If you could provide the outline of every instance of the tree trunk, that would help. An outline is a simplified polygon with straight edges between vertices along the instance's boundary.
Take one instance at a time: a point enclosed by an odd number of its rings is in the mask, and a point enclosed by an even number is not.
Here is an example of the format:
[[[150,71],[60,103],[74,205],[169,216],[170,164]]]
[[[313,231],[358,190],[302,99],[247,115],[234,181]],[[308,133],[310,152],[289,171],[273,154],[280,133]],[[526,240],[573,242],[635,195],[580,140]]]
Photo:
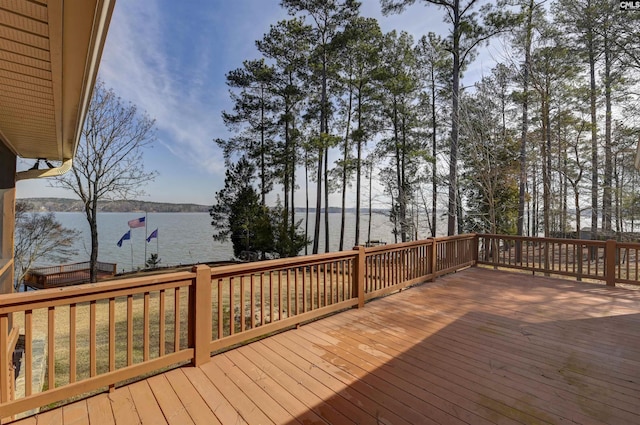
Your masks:
[[[342,188],[341,211],[341,222],[339,246],[339,251],[342,251],[344,247],[345,223],[346,205],[346,190],[348,179],[347,180],[348,164],[349,134],[351,122],[351,113],[353,94],[352,88],[349,91],[349,97],[347,118],[344,145],[342,176]]]
[[[361,183],[362,161],[362,140],[363,136],[362,129],[362,85],[361,83],[358,92],[357,121],[358,119],[358,136],[356,142],[357,150],[356,173],[356,207],[355,230],[355,239],[354,244],[355,246],[359,245],[361,206]]]
[[[85,210],[86,216],[89,223],[91,238],[90,267],[90,282],[93,283],[97,282],[98,272],[97,268],[98,256],[98,241],[97,218],[97,200],[93,199],[90,205],[86,203]]]
[[[309,162],[308,154],[308,150],[305,150],[305,200],[306,204],[305,211],[305,240],[308,240],[309,216],[309,171],[308,160]],[[305,245],[305,255],[308,255],[308,245]],[[315,242],[318,238],[314,238],[314,247],[317,242]]]
[[[261,100],[261,146],[260,150],[261,184],[261,202],[263,206],[266,205],[266,180],[265,145],[265,131],[266,133],[265,124],[265,118],[264,95],[264,87],[262,87]]]
[[[432,170],[432,190],[431,223],[431,236],[435,237],[437,233],[437,153],[437,128],[436,105],[436,78],[434,70],[432,66],[431,73],[431,85],[432,133],[432,157],[433,161]]]
[[[542,157],[543,165],[543,210],[544,221],[543,225],[544,229],[544,236],[549,238],[550,232],[551,216],[550,212],[551,206],[551,144],[549,111],[548,96],[544,96],[546,97],[542,102],[542,116],[543,134],[544,136]]]
[[[291,196],[290,207],[291,210],[290,235],[292,241],[296,232],[295,205],[296,171],[297,155],[296,142],[294,136],[290,136],[291,140],[291,147],[290,170],[291,176],[290,180],[291,184],[290,192]],[[295,121],[293,121],[291,126],[292,132],[295,128]]]
[[[608,37],[604,36],[604,57],[605,63],[604,72],[605,112],[605,144],[604,151],[605,157],[603,181],[603,197],[602,202],[603,206],[602,213],[602,226],[605,231],[612,229],[612,179],[613,175],[612,162],[612,80],[611,72],[612,72],[611,54]]]
[[[325,182],[324,189],[325,207],[324,211],[325,229],[325,252],[330,252],[330,242],[329,209],[329,196],[328,163],[328,147],[326,147],[324,154],[324,178]]]
[[[291,174],[290,167],[296,168],[291,164],[290,151],[291,147],[290,146],[291,142],[289,128],[289,111],[288,100],[285,100],[285,117],[284,122],[285,134],[284,159],[283,181],[284,203],[284,219],[283,221],[285,229],[284,229],[288,234],[289,214],[293,214],[293,212],[289,210],[290,191],[292,190],[291,181]]]
[[[529,79],[529,75],[531,63],[531,48],[533,28],[532,22],[533,16],[534,0],[530,0],[527,12],[527,21],[525,43],[525,59],[523,69],[523,77],[522,81],[523,87],[522,119],[521,130],[521,139],[519,159],[520,165],[519,195],[518,202],[517,235],[522,236],[524,231],[524,225],[525,203],[526,193],[525,189],[527,177],[527,137],[528,133]],[[521,262],[522,248],[520,241],[516,245],[516,262]]]
[[[592,182],[591,223],[591,240],[596,238],[598,218],[598,157],[597,134],[596,99],[595,57],[595,47],[593,41],[593,34],[591,30],[588,39],[588,50],[590,74],[590,104],[591,126],[591,145],[592,153],[591,157],[592,175]]]
[[[326,49],[325,34],[322,34],[322,41],[323,44],[321,86],[320,124],[320,144],[318,148],[318,166],[317,175],[316,198],[316,208],[314,234],[313,254],[318,254],[319,242],[322,203],[322,189],[323,171],[325,147],[326,138],[328,130],[326,125],[327,121],[327,54]],[[329,206],[326,204],[325,209]]]
[[[369,218],[368,225],[367,242],[371,241],[372,216],[372,181],[373,167],[373,163],[372,163],[370,164],[369,165],[369,185],[368,208],[368,214]]]
[[[460,61],[460,39],[461,35],[460,26],[460,7],[459,0],[454,0],[453,17],[453,64],[452,87],[452,114],[449,175],[448,225],[448,235],[451,236],[456,233],[457,211],[457,170],[458,148],[459,118],[459,84],[461,66]]]

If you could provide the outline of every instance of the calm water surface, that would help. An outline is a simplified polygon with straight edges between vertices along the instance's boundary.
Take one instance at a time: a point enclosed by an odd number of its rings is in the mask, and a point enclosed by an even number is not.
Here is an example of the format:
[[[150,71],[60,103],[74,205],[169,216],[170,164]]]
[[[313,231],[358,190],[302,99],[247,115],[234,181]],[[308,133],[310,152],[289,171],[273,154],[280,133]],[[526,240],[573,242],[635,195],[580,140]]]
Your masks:
[[[131,229],[131,240],[124,241],[121,248],[117,246],[118,240],[129,230],[127,221],[144,216],[144,213],[99,213],[98,217],[99,261],[117,263],[118,272],[127,271],[145,266],[145,247],[148,258],[151,253],[158,253],[162,265],[167,266],[202,262],[230,260],[233,256],[232,243],[222,243],[214,241],[212,237],[213,231],[209,213],[148,213],[146,233],[151,234],[152,230],[158,229],[158,238],[146,243],[145,228]],[[91,246],[89,226],[83,213],[56,213],[56,217],[63,226],[79,230],[81,234],[75,245],[80,254],[68,262],[88,261]],[[387,217],[380,214],[374,214],[372,220],[372,230],[371,239],[393,243],[392,225]],[[341,214],[332,212],[329,216],[330,224],[330,249],[337,252],[339,246],[340,224]],[[345,247],[350,248],[354,245],[355,214],[346,214]],[[367,239],[368,216],[361,216],[361,242]],[[324,224],[322,221],[320,243],[320,252],[324,247]],[[312,232],[314,215],[310,215],[309,231]],[[303,219],[304,215],[300,214],[299,219]]]

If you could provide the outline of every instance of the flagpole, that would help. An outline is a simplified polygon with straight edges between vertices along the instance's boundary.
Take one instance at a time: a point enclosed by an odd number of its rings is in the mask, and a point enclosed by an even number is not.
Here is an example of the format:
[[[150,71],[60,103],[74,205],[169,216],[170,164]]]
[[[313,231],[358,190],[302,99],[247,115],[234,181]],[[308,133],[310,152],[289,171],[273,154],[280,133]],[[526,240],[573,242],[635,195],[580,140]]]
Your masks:
[[[147,212],[145,211],[145,248],[144,263],[143,263],[145,268],[146,267],[147,255],[147,244],[148,244],[147,240],[148,236],[147,223]]]
[[[131,254],[131,271],[134,271],[133,260],[133,245],[132,240],[133,239],[129,238],[130,242]]]

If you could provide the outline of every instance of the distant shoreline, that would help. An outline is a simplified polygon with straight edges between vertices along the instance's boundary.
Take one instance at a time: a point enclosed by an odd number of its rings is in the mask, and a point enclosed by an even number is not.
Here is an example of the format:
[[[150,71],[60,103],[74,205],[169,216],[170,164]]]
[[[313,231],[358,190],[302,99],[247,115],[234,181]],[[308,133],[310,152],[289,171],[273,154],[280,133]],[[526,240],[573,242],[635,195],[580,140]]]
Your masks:
[[[153,202],[135,200],[127,201],[122,200],[118,201],[98,201],[98,212],[148,212],[152,213],[167,212],[208,212],[210,207],[206,205],[190,204],[180,204]],[[16,200],[30,204],[33,211],[40,212],[84,212],[84,207],[81,201],[77,199],[61,198],[23,198]]]
[[[208,213],[211,206],[186,203],[165,203],[134,200],[128,201],[121,200],[117,201],[100,201],[98,204],[98,211],[103,213],[110,212],[136,212],[159,213]],[[40,212],[75,212],[84,213],[84,208],[81,200],[66,198],[19,198],[17,201],[25,202],[31,205],[33,211]],[[328,207],[328,213],[341,213],[341,207]],[[388,210],[383,209],[373,209],[372,213],[388,215]],[[296,213],[305,213],[305,208],[296,208]],[[346,208],[346,213],[355,213],[355,208]],[[368,214],[368,209],[362,209],[360,214]],[[310,208],[308,213],[315,214],[315,208]],[[323,208],[320,212],[324,212]]]

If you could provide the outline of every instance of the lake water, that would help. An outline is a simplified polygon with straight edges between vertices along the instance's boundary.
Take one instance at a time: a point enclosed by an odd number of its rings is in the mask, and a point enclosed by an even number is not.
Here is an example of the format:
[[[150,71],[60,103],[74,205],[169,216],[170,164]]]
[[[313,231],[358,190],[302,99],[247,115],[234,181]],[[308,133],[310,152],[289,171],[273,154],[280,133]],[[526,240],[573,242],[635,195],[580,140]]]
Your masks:
[[[232,243],[222,243],[214,241],[212,237],[213,230],[209,213],[148,213],[147,218],[147,234],[158,228],[158,238],[146,243],[145,228],[131,229],[131,240],[124,241],[121,248],[117,246],[118,240],[129,230],[127,221],[144,216],[144,213],[98,213],[99,261],[117,263],[117,271],[122,272],[143,267],[145,262],[145,246],[147,251],[147,259],[151,253],[158,253],[162,266],[169,266],[202,262],[230,260],[233,256]],[[89,226],[83,213],[56,213],[56,218],[63,226],[79,230],[81,234],[75,245],[80,254],[68,262],[88,261],[91,246]],[[371,239],[392,243],[394,239],[392,231],[393,227],[388,217],[381,214],[373,214]],[[340,224],[341,214],[332,212],[329,216],[330,226],[330,251],[337,251],[339,246]],[[355,214],[346,214],[345,248],[349,249],[354,245]],[[364,215],[361,218],[361,243],[367,240],[368,216]],[[324,218],[321,227],[320,252],[324,252]],[[314,216],[310,214],[309,232],[313,232]],[[298,218],[303,219],[305,214],[300,214]]]

